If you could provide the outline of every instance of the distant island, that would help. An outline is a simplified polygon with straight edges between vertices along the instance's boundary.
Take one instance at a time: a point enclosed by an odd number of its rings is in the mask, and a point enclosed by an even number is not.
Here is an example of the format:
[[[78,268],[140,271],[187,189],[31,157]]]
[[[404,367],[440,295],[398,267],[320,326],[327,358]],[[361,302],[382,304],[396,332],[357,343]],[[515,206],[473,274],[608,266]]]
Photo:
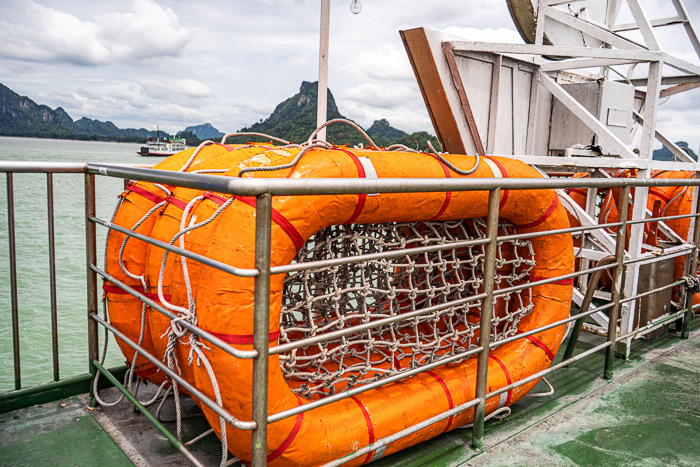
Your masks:
[[[120,129],[110,121],[104,122],[84,117],[74,121],[62,107],[52,109],[45,105],[39,105],[28,97],[19,95],[0,83],[0,136],[8,136],[143,143],[150,138],[171,138],[175,136],[185,138],[190,146],[198,145],[201,141],[219,139],[225,134],[208,123],[188,127],[175,135],[143,129]],[[303,82],[299,93],[281,103],[267,119],[240,130],[246,132],[260,132],[299,143],[305,141],[316,128],[317,83]],[[407,133],[392,127],[387,120],[383,119],[374,122],[367,132],[378,145],[404,144],[413,148],[425,149],[428,139],[438,148],[438,139],[426,132]],[[368,143],[359,133],[349,125],[335,124],[327,129],[327,139],[338,145]],[[339,112],[332,94],[328,89],[328,119],[347,118]],[[232,143],[240,143],[252,141],[261,141],[265,138],[242,137],[226,140]]]
[[[12,136],[65,139],[129,142],[143,142],[150,138],[157,138],[157,132],[144,129],[120,129],[110,121],[104,122],[83,117],[75,122],[61,107],[53,109],[45,105],[40,105],[25,96],[21,96],[0,83],[0,136]],[[161,131],[161,137],[171,137],[166,133]]]

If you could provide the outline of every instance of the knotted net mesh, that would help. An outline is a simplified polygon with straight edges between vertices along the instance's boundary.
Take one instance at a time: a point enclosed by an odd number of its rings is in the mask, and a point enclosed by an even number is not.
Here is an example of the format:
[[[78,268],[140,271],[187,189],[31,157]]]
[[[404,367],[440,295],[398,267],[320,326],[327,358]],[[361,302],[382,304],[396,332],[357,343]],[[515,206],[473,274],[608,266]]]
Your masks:
[[[428,253],[411,253],[412,248],[452,244],[486,237],[486,224],[483,219],[465,220],[453,221],[377,224],[360,224],[333,226],[320,231],[307,241],[296,257],[298,263],[406,249],[406,254],[398,257],[311,269],[288,274],[284,282],[280,343],[286,343],[467,298],[482,293],[485,246],[458,246]],[[321,397],[407,371],[477,347],[481,299],[395,321],[389,324],[296,349],[280,355],[280,363],[284,376],[294,392],[305,398]],[[496,290],[526,283],[535,260],[531,241],[515,240],[500,243],[497,252],[495,286]],[[496,299],[492,325],[492,340],[497,341],[515,334],[521,319],[532,311],[531,289],[502,294]],[[502,224],[499,228],[502,235],[515,234],[514,225]]]

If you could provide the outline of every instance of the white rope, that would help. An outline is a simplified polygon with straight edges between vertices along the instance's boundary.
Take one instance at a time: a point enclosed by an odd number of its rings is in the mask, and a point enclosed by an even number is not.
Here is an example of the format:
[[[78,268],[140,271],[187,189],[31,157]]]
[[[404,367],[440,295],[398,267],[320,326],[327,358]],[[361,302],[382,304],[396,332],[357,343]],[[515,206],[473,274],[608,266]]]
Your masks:
[[[553,395],[555,391],[553,387],[543,376],[542,381],[549,387],[548,391],[540,393],[531,393],[526,395],[525,397],[539,398],[543,397],[547,397]]]
[[[332,124],[339,123],[343,123],[351,126],[357,130],[376,150],[381,150],[373,141],[370,137],[360,126],[353,122],[347,119],[337,118],[326,122],[318,127],[310,136],[306,144],[312,144],[313,138],[324,128]]]
[[[484,422],[494,418],[498,420],[503,420],[511,414],[511,407],[503,407],[496,410],[484,418]],[[474,423],[473,422],[468,424],[458,427],[458,429],[464,429],[473,427]]]

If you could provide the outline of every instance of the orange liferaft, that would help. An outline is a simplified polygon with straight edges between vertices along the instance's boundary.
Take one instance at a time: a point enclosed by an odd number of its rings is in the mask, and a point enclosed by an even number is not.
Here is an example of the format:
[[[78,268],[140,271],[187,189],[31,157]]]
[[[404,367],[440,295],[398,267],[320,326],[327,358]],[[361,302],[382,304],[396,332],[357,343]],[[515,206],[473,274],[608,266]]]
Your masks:
[[[365,446],[475,398],[475,358],[448,365],[338,401],[269,425],[267,434],[268,460],[272,465],[318,465],[345,456]],[[271,231],[271,266],[291,264],[305,241],[324,227],[349,223],[366,224],[473,219],[487,216],[487,191],[439,193],[404,193],[373,195],[282,196],[273,198],[273,219]],[[254,279],[232,276],[188,260],[188,278],[183,273],[178,256],[171,254],[167,258],[161,283],[161,295],[170,304],[188,308],[187,280],[196,302],[197,325],[243,350],[252,350]],[[327,150],[312,149],[291,169],[245,174],[257,178],[356,178],[366,176],[364,166],[370,162],[379,178],[462,178],[434,157],[426,154],[336,148]],[[185,235],[186,249],[243,268],[254,268],[256,199],[237,196],[212,222]],[[501,346],[490,353],[488,392],[547,368],[558,350],[565,328],[561,326]],[[500,215],[524,233],[569,227],[566,213],[554,190],[502,191]],[[184,188],[166,187],[171,193],[166,203],[138,231],[168,243],[181,229],[183,208],[198,195],[203,197],[192,204],[187,224],[207,219],[231,197]],[[222,404],[237,419],[251,420],[252,360],[239,360],[216,347],[204,351],[221,390]],[[258,146],[213,148],[197,155],[186,171],[228,169],[226,176],[236,176],[243,167],[283,165],[290,162],[299,150]],[[573,280],[565,280],[532,288],[532,311],[521,320],[518,330],[527,331],[569,316]],[[536,261],[530,273],[531,282],[574,272],[573,241],[568,233],[531,239]],[[130,188],[114,222],[130,228],[164,197],[163,191],[149,183],[138,183]],[[473,418],[473,408],[391,443],[384,449],[348,463],[357,466],[408,447],[470,422]],[[157,294],[163,250],[132,240],[127,245],[131,262],[127,269],[143,276],[147,294]],[[277,355],[272,355],[269,363],[268,410],[271,415],[304,404],[285,381]],[[483,159],[472,178],[541,178],[538,172],[520,161],[495,157]],[[205,365],[188,364],[189,338],[176,338],[176,352],[182,376],[214,399],[214,391]],[[127,327],[121,330],[134,339],[140,335],[140,302],[114,301],[108,289],[110,319]],[[146,319],[150,336],[143,340],[159,358],[165,357],[169,320],[149,308]],[[270,342],[273,347],[279,335],[284,275],[271,276],[270,295]],[[251,459],[251,434],[227,427],[228,450],[246,462]],[[533,381],[487,401],[487,412],[519,401],[538,383]],[[119,273],[118,253],[122,240],[117,235],[110,239],[108,270]],[[475,157],[447,154],[443,156],[458,168],[469,169],[475,164]],[[189,154],[177,154],[157,167],[167,170],[180,169]],[[221,436],[218,416],[206,406],[202,407],[216,433]]]

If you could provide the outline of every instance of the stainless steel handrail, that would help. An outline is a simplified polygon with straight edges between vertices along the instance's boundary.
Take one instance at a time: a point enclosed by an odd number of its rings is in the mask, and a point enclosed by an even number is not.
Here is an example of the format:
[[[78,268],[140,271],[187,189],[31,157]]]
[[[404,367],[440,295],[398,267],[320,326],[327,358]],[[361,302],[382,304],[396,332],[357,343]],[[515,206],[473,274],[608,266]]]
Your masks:
[[[238,358],[253,358],[254,382],[253,421],[240,421],[210,400],[204,402],[238,429],[253,430],[253,465],[264,465],[266,461],[266,425],[452,362],[478,354],[481,361],[487,358],[491,349],[586,317],[604,310],[611,310],[607,342],[521,380],[472,400],[365,448],[331,464],[338,465],[475,405],[474,444],[477,448],[483,437],[484,416],[479,409],[485,400],[527,383],[606,348],[605,378],[612,378],[612,360],[614,343],[685,316],[683,336],[687,337],[687,324],[693,309],[692,294],[685,294],[686,307],[662,319],[619,337],[615,321],[622,304],[681,285],[684,281],[676,281],[652,290],[622,299],[620,279],[626,266],[649,259],[624,259],[625,226],[676,219],[697,218],[700,214],[693,214],[629,220],[625,216],[630,187],[673,186],[700,186],[700,180],[682,179],[324,179],[305,180],[251,179],[164,171],[107,164],[75,163],[0,162],[0,172],[6,172],[8,180],[8,215],[13,230],[12,173],[46,173],[49,203],[52,207],[51,173],[84,173],[86,181],[86,217],[88,248],[88,290],[89,322],[101,324],[133,347],[189,390],[188,383],[175,374],[170,375],[167,368],[117,329],[96,315],[96,280],[89,280],[98,274],[167,316],[172,314],[144,295],[128,287],[95,266],[94,243],[94,224],[100,224],[232,274],[256,278],[254,351],[239,350],[194,325],[184,327]],[[618,226],[616,258],[615,263],[536,282],[483,293],[463,299],[306,339],[269,348],[269,282],[271,274],[281,274],[322,266],[379,260],[419,252],[437,251],[467,246],[486,245],[488,261],[495,254],[493,246],[501,242],[567,233],[572,234]],[[620,221],[613,223],[503,236],[420,248],[274,267],[269,264],[270,209],[273,196],[376,193],[455,191],[491,191],[489,217],[498,218],[498,190],[518,190],[576,188],[620,188]],[[609,304],[499,341],[482,343],[475,348],[403,373],[275,414],[267,414],[267,389],[268,355],[276,355],[292,349],[402,320],[482,299],[482,327],[491,321],[483,316],[491,307],[488,302],[498,296],[515,291],[581,276],[615,267],[613,299]],[[97,219],[94,215],[94,175],[149,181],[241,196],[256,196],[258,200],[256,269],[238,268],[164,243]],[[664,252],[661,256],[690,255],[696,269],[700,229],[695,229],[693,243],[669,255]],[[96,356],[97,329],[90,327],[90,357]],[[15,354],[16,378],[19,385],[19,335],[13,328],[13,337],[17,342]],[[482,364],[477,374],[477,388],[486,382],[487,366]],[[49,231],[53,230],[53,210],[49,207]],[[13,319],[18,313],[18,306],[13,295]],[[11,281],[16,281],[16,268],[11,268]],[[54,360],[54,374],[58,372],[58,361]],[[14,245],[14,236],[11,232],[10,241]]]

